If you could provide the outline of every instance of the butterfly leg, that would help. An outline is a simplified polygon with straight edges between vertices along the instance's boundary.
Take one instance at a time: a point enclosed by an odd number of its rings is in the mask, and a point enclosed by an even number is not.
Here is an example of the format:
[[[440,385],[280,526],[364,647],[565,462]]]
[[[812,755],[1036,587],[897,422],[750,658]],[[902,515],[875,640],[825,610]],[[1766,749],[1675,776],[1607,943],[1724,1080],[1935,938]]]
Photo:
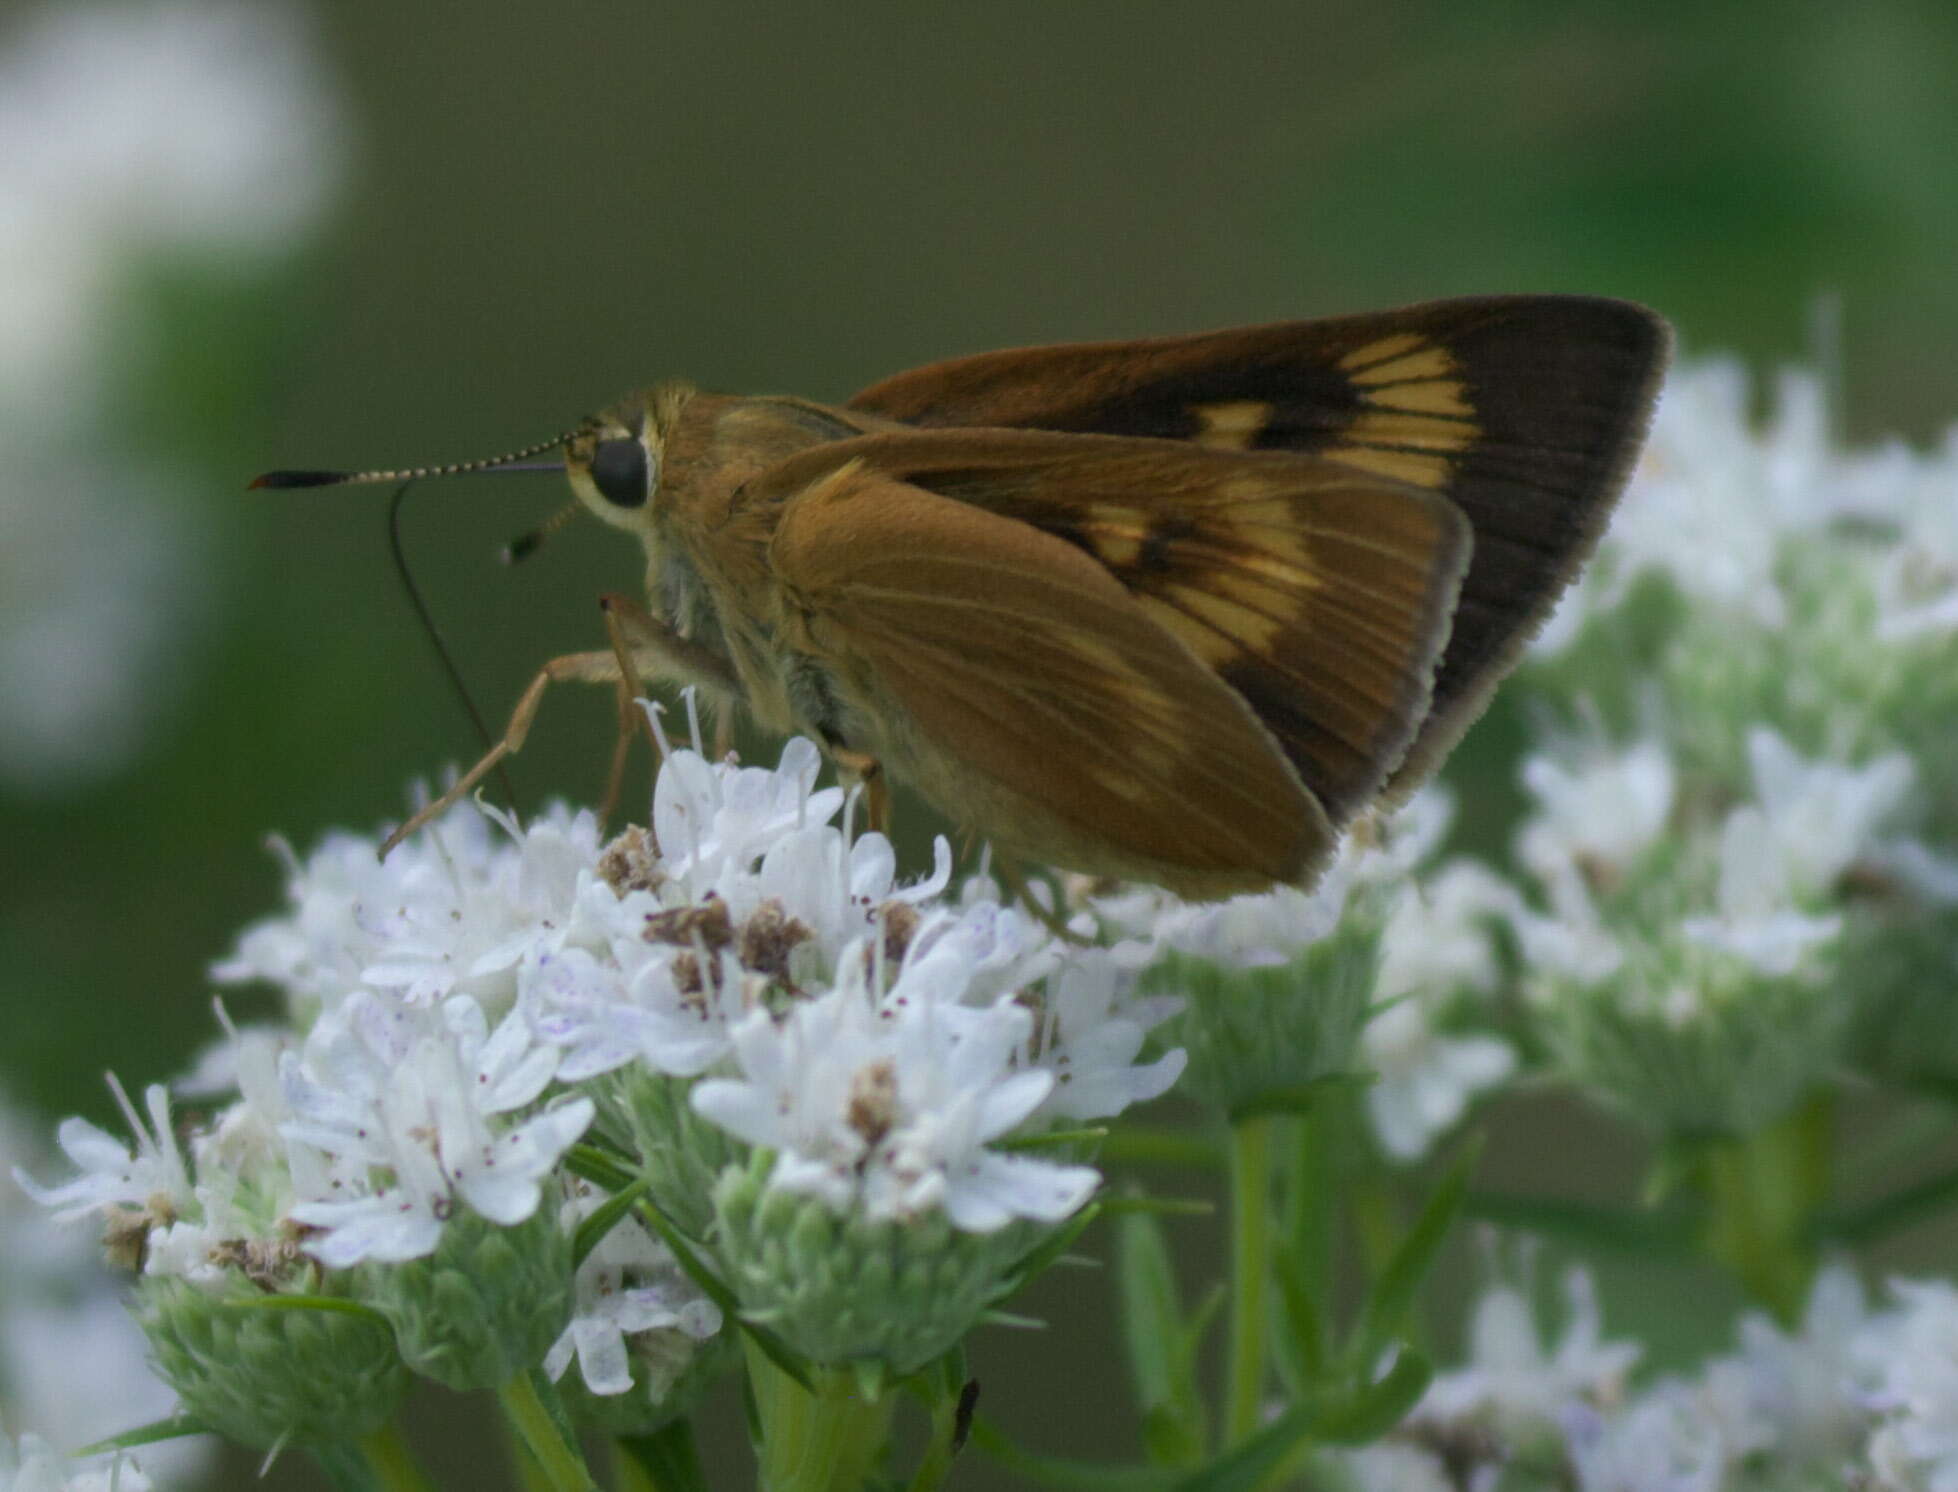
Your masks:
[[[518,701],[502,739],[447,791],[418,811],[383,842],[380,853],[384,858],[395,846],[469,794],[499,763],[521,750],[549,685],[562,682],[608,683],[621,691],[621,742],[614,752],[614,773],[622,772],[623,746],[629,739],[632,692],[647,677],[678,677],[732,689],[735,685],[732,669],[720,655],[684,637],[623,597],[602,597],[611,645],[607,650],[564,655],[547,662],[533,678]]]
[[[851,775],[864,788],[868,826],[871,831],[889,834],[891,822],[889,783],[880,762],[875,756],[846,747],[830,746],[829,754],[841,772]]]

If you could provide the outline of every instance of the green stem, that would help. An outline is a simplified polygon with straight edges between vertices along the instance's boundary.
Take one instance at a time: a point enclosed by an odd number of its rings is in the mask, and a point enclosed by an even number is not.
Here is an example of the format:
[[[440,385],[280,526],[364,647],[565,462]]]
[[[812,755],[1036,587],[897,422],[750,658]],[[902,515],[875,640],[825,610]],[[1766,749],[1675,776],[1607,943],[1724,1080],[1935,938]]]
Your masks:
[[[651,1434],[622,1437],[617,1443],[617,1479],[624,1492],[679,1492],[706,1486],[691,1421],[681,1417]]]
[[[1243,1118],[1233,1124],[1230,1139],[1232,1234],[1232,1274],[1227,1395],[1224,1429],[1226,1446],[1245,1441],[1259,1426],[1266,1369],[1271,1249],[1270,1226],[1270,1159],[1273,1116]]]
[[[937,1492],[948,1476],[958,1452],[955,1442],[959,1404],[959,1394],[942,1395],[931,1408],[931,1424],[929,1440],[914,1476],[908,1485],[907,1492]]]
[[[386,1492],[434,1492],[434,1484],[414,1459],[398,1426],[391,1422],[359,1440],[358,1448],[378,1484]]]
[[[857,1492],[881,1458],[887,1442],[895,1395],[867,1398],[858,1377],[845,1368],[812,1367],[813,1394],[795,1382],[744,1334],[743,1344],[759,1429],[758,1486],[765,1492]]]
[[[326,1481],[338,1492],[374,1492],[381,1485],[378,1474],[363,1447],[340,1442],[309,1447],[310,1456]]]
[[[496,1390],[500,1405],[554,1492],[596,1492],[596,1487],[575,1440],[568,1436],[550,1406],[545,1403],[531,1374],[518,1373]]]

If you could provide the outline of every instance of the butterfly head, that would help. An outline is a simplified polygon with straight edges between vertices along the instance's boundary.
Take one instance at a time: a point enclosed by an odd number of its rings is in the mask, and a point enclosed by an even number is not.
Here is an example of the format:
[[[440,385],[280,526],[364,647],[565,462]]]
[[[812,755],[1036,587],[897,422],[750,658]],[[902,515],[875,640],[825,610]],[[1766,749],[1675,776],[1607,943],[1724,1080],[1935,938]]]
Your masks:
[[[564,447],[564,470],[575,494],[587,509],[609,524],[636,532],[645,530],[653,520],[660,491],[663,459],[668,437],[691,390],[685,385],[668,383],[637,391],[589,418],[567,437]]]

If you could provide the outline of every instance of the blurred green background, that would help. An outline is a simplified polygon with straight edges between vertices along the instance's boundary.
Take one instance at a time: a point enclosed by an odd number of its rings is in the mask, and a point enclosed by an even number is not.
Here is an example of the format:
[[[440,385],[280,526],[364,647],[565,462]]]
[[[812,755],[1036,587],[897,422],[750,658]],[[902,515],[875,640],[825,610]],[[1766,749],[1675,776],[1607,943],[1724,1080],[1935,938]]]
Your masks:
[[[1957,413],[1958,11],[1947,4],[1562,6],[1544,3],[800,5],[485,4],[416,14],[377,0],[336,0],[312,14],[315,61],[346,127],[340,185],[303,249],[246,267],[169,253],[127,265],[108,337],[115,369],[91,437],[170,470],[183,497],[163,518],[197,537],[189,607],[133,620],[160,654],[134,748],[113,771],[0,788],[0,1083],[43,1112],[106,1115],[105,1067],[135,1084],[168,1075],[212,1033],[206,966],[280,894],[268,831],[306,848],[325,828],[397,816],[407,786],[478,750],[389,569],[380,489],[244,495],[244,480],[265,467],[414,464],[481,456],[547,437],[631,386],[679,373],[716,388],[840,399],[883,374],[940,356],[1037,341],[1158,334],[1484,291],[1581,290],[1643,299],[1673,317],[1690,353],[1731,349],[1763,369],[1812,351],[1818,299],[1838,299],[1845,430],[1933,439]],[[486,715],[497,722],[543,658],[600,644],[596,593],[639,586],[641,557],[619,534],[576,523],[520,570],[498,566],[500,545],[559,506],[561,485],[542,476],[418,488],[404,522],[418,576]],[[1029,1304],[1057,1321],[1033,1352],[1060,1377],[1023,1373],[1024,1340],[993,1348],[1014,1373],[988,1385],[990,1408],[1047,1451],[1118,1453],[1127,1443],[1124,1383],[1080,1365],[1112,1362],[1100,1291],[1074,1285]],[[1497,1116],[1491,1173],[1519,1184],[1606,1187],[1637,1155],[1612,1125],[1529,1105]],[[595,799],[611,738],[608,698],[553,696],[513,773],[525,805],[551,792]],[[58,515],[70,499],[63,471],[6,474],[3,504]],[[649,776],[639,756],[627,802],[643,802]],[[33,11],[0,16],[0,48]],[[0,578],[37,562],[19,543]]]

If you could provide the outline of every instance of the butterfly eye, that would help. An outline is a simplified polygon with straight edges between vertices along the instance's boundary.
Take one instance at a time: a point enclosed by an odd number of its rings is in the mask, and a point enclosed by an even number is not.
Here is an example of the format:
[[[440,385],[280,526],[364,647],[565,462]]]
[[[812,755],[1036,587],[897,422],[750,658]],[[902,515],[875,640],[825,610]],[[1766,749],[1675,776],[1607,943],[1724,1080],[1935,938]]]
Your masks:
[[[607,501],[620,508],[636,508],[644,505],[650,494],[649,468],[646,449],[638,439],[616,438],[599,441],[593,453],[589,470],[593,485]]]

